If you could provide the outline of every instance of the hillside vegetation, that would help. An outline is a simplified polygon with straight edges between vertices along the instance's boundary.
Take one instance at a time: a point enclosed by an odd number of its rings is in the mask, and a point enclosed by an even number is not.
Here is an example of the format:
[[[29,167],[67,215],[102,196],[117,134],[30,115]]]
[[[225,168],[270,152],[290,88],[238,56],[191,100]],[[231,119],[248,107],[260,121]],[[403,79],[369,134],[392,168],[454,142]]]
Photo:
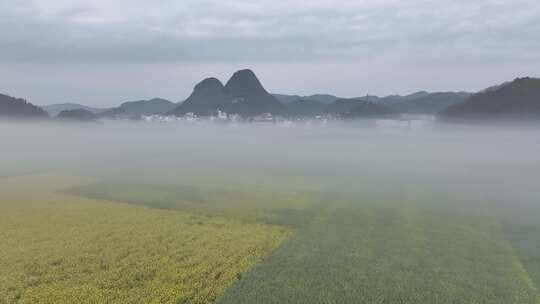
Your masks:
[[[48,114],[42,109],[30,103],[25,100],[20,98],[16,98],[6,95],[0,94],[0,118],[38,118],[42,119],[44,118],[48,118]]]
[[[519,78],[511,82],[485,90],[470,97],[464,102],[449,107],[440,114],[445,118],[459,120],[510,120],[519,121],[523,119],[538,121],[540,120],[540,79],[534,78]]]

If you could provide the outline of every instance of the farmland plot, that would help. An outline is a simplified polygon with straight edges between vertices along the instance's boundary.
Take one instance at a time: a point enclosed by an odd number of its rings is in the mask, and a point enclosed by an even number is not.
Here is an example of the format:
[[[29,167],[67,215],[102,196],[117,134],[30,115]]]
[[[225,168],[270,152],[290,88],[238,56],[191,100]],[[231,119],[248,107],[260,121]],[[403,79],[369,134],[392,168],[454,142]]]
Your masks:
[[[365,203],[333,203],[322,209],[316,218],[268,259],[257,266],[222,298],[220,303],[431,303],[539,303],[538,291],[515,251],[506,240],[502,238],[498,224],[489,220],[481,221],[477,218],[457,217],[424,212],[413,206],[388,206]]]
[[[0,303],[211,303],[253,266],[263,259],[291,234],[291,229],[276,226],[254,223],[248,223],[216,216],[205,216],[168,210],[162,210],[90,199],[65,194],[57,191],[66,187],[81,186],[91,181],[71,176],[43,175],[0,179],[0,270]]]

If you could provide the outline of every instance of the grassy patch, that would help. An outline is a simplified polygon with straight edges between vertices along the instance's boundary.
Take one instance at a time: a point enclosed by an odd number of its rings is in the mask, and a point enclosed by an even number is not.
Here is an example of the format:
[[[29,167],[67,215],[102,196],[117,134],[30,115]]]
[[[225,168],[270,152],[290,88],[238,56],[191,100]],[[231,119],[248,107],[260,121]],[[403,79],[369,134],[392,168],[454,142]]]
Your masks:
[[[318,216],[273,254],[269,259],[255,267],[248,275],[225,294],[219,303],[409,303],[413,304],[456,303],[538,303],[538,293],[515,252],[501,236],[497,223],[476,218],[450,217],[444,214],[427,213],[413,206],[390,206],[372,204],[333,202],[320,209]]]
[[[258,223],[249,223],[220,217],[197,215],[167,210],[153,209],[67,195],[56,190],[68,187],[79,187],[92,181],[72,177],[44,175],[19,177],[1,180],[0,186],[0,303],[211,303],[248,270],[274,250],[291,234],[290,229]]]

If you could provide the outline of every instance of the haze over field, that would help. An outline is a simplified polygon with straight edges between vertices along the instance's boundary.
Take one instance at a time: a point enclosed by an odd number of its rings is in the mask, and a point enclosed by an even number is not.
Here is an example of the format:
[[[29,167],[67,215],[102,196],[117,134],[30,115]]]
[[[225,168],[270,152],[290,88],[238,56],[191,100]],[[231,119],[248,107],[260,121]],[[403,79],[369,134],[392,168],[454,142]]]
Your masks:
[[[538,208],[539,193],[534,189],[540,173],[540,136],[537,128],[470,127],[432,123],[424,123],[409,129],[406,122],[390,122],[377,127],[374,122],[344,123],[335,122],[324,125],[263,125],[225,124],[206,122],[179,122],[170,124],[117,122],[110,121],[104,125],[18,124],[2,123],[1,134],[4,142],[0,160],[3,173],[65,171],[77,174],[161,183],[207,179],[209,183],[242,183],[268,185],[279,187],[294,186],[329,190],[338,189],[368,197],[375,195],[399,195],[409,184],[451,193],[450,208],[465,202],[472,207],[486,207],[497,203],[517,212],[523,206]],[[532,215],[525,210],[524,215]]]
[[[0,262],[0,298],[29,300],[42,299],[47,303],[67,303],[85,293],[89,302],[101,299],[119,299],[135,303],[161,299],[167,303],[249,303],[324,302],[331,301],[376,303],[381,299],[406,303],[452,303],[457,299],[495,303],[538,303],[540,276],[539,249],[540,192],[536,191],[540,173],[540,133],[537,127],[523,128],[467,127],[437,123],[409,124],[393,121],[333,122],[325,124],[228,124],[199,121],[160,124],[141,122],[111,121],[105,124],[1,123],[0,134],[4,147],[0,152],[0,210],[4,242],[0,247],[8,258]]]

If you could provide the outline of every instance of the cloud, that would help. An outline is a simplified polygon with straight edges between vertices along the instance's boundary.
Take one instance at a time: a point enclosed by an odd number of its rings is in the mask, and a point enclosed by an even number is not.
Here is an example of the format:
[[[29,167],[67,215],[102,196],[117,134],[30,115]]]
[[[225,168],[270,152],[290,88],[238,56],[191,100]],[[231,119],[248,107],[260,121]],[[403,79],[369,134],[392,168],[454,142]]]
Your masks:
[[[527,59],[539,58],[540,42],[534,37],[540,37],[540,7],[535,0],[498,1],[494,0],[466,1],[462,0],[358,1],[341,1],[319,0],[309,2],[297,0],[276,2],[268,0],[250,1],[239,0],[223,1],[202,0],[116,1],[69,1],[65,0],[37,1],[22,1],[0,4],[0,27],[4,33],[0,43],[0,61],[9,62],[205,62],[226,62],[245,61],[272,62],[338,60],[354,60],[367,57],[387,58],[392,60],[406,57],[413,61],[433,61],[476,60],[481,58],[485,61]]]
[[[62,102],[79,102],[97,106],[116,105],[122,101],[160,96],[178,101],[189,95],[194,85],[204,77],[215,76],[225,82],[236,69],[253,68],[270,91],[296,94],[329,93],[350,97],[371,94],[405,94],[420,90],[476,90],[520,76],[540,76],[540,7],[537,0],[330,0],[229,0],[225,1],[207,0],[19,0],[0,2],[0,91],[23,97],[38,104]]]

